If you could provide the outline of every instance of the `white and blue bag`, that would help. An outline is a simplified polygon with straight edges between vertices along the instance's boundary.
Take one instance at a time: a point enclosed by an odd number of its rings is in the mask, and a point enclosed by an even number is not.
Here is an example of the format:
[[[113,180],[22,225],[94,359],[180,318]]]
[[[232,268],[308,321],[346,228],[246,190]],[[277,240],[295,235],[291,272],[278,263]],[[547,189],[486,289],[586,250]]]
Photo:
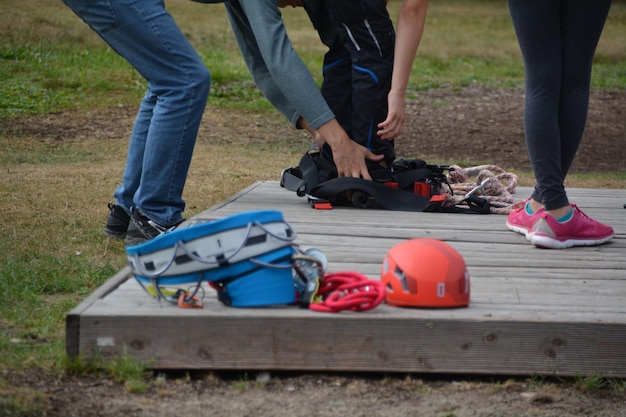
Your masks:
[[[220,220],[194,224],[164,234],[145,243],[126,248],[128,264],[135,278],[149,294],[159,299],[173,300],[172,294],[161,290],[167,287],[178,287],[189,283],[193,289],[192,296],[201,290],[201,284],[206,281],[217,291],[219,300],[227,305],[235,307],[249,307],[280,304],[292,304],[297,300],[292,272],[296,233],[292,227],[284,220],[281,212],[272,210],[259,210],[240,213]]]

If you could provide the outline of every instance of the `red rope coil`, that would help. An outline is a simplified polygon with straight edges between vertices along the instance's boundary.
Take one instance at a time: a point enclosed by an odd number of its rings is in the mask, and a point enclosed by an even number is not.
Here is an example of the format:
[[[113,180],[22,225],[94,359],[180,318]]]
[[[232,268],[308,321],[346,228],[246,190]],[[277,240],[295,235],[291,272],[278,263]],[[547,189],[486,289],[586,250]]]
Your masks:
[[[336,273],[329,273],[324,276],[317,293],[318,297],[321,297],[322,301],[310,304],[309,307],[313,311],[334,313],[346,310],[359,312],[370,310],[376,307],[384,301],[386,294],[386,289],[383,283],[379,281],[369,279],[363,275],[357,272],[338,272]]]

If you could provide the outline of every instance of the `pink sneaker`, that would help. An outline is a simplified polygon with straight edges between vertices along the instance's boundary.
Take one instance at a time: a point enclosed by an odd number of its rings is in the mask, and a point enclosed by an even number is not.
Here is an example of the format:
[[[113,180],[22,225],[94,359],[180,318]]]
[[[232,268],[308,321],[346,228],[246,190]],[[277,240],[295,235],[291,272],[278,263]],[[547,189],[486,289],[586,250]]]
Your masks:
[[[614,235],[614,230],[609,226],[603,224],[591,218],[581,211],[576,205],[572,204],[573,212],[572,218],[564,223],[560,223],[550,215],[544,212],[534,227],[534,232],[531,239],[531,243],[538,247],[546,248],[561,249],[576,246],[593,246],[602,244],[608,242]]]
[[[513,210],[509,213],[506,224],[509,230],[522,234],[530,241],[533,234],[533,228],[539,220],[541,215],[544,211],[543,207],[539,209],[532,215],[528,214],[525,209],[526,204],[531,198],[516,203],[512,206]]]

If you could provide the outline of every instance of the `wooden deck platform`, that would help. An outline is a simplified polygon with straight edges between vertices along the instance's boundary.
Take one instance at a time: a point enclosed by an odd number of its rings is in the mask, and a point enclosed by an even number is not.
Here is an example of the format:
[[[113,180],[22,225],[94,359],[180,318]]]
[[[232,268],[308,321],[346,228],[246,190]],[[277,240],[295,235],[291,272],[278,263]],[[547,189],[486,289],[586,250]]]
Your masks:
[[[506,230],[505,216],[399,212],[338,208],[328,211],[314,210],[292,192],[280,188],[277,182],[259,182],[196,217],[204,219],[216,219],[249,210],[278,209],[298,233],[297,244],[322,248],[329,260],[329,271],[357,271],[378,280],[383,257],[392,246],[408,238],[433,237],[449,243],[463,255],[470,273],[472,303],[468,308],[446,309],[415,309],[380,306],[368,312],[318,313],[292,306],[246,309],[230,308],[219,303],[209,288],[203,309],[184,309],[151,299],[138,285],[126,267],[66,315],[67,351],[69,355],[118,354],[126,352],[158,369],[304,370],[521,375],[584,375],[594,373],[615,377],[626,377],[626,209],[626,190],[569,189],[571,199],[585,209],[588,214],[615,227],[616,237],[608,244],[599,247],[545,250],[532,247],[522,236]],[[519,188],[514,199],[527,198],[530,188]]]

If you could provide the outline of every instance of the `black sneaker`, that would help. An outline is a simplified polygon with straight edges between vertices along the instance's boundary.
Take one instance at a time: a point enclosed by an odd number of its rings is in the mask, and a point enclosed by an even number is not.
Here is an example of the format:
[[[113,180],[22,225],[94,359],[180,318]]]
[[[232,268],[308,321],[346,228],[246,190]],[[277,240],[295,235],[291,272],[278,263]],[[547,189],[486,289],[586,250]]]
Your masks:
[[[130,221],[130,217],[123,208],[119,206],[112,203],[108,203],[108,207],[110,211],[110,213],[107,219],[105,230],[105,235],[112,238],[124,239],[127,233],[127,231]]]
[[[129,246],[138,245],[170,231],[174,230],[179,224],[169,227],[164,227],[159,225],[145,216],[139,209],[131,209],[131,213],[130,222],[127,229],[124,245]]]

